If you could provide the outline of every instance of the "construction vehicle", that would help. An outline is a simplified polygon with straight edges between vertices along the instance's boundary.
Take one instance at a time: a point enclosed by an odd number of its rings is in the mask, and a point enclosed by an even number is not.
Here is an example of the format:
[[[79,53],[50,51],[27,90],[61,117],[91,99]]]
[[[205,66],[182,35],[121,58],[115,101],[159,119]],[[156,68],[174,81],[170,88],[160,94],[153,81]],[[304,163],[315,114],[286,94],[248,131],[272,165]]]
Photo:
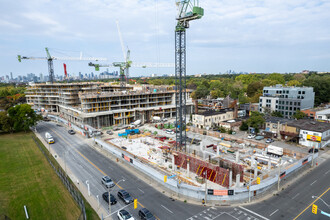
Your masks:
[[[102,60],[100,61],[105,61],[108,59],[104,58],[96,58],[92,57],[88,58],[83,58],[81,53],[80,56],[81,57],[57,57],[51,56],[48,48],[47,47],[45,48],[47,55],[47,57],[30,57],[18,55],[17,57],[19,62],[21,62],[22,59],[39,60],[46,60],[48,61],[49,79],[49,80],[52,84],[54,81],[54,73],[53,60],[59,60],[76,61],[97,61]],[[65,72],[66,70],[66,64],[65,66]]]

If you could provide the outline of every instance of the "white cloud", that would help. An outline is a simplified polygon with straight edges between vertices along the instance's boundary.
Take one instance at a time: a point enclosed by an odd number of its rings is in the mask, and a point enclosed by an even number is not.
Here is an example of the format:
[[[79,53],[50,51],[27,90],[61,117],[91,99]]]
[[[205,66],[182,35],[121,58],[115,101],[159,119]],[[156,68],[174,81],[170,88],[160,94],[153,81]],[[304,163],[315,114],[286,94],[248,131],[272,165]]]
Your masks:
[[[176,10],[174,1],[160,0],[85,0],[78,1],[70,0],[32,0],[26,1],[18,0],[14,2],[0,3],[0,43],[5,44],[9,51],[19,50],[26,52],[47,46],[57,48],[77,50],[85,50],[94,55],[106,55],[111,60],[117,60],[122,58],[121,50],[115,20],[119,21],[124,41],[132,51],[132,58],[141,61],[156,61],[168,62],[173,61],[174,41],[174,33]],[[263,67],[271,69],[274,64],[269,60],[280,60],[280,53],[288,53],[297,58],[297,64],[300,58],[302,65],[293,64],[290,68],[299,70],[300,66],[309,65],[308,56],[301,57],[301,50],[308,48],[306,52],[314,63],[318,53],[322,54],[320,61],[323,70],[330,67],[322,57],[327,57],[329,53],[330,30],[328,22],[330,18],[330,2],[326,0],[205,0],[199,2],[205,10],[205,15],[202,19],[191,22],[190,27],[187,31],[188,51],[188,62],[193,60],[191,68],[194,72],[213,72],[226,71],[220,66],[226,66],[229,61],[220,62],[220,54],[227,53],[228,59],[238,60],[231,68],[236,69],[248,68],[245,71],[254,71],[257,57],[250,56],[250,66],[240,64],[240,60],[246,60],[246,54],[259,54],[261,49],[264,53],[270,54]],[[203,65],[197,65],[200,54],[205,54],[208,58]],[[7,71],[11,70],[12,66],[0,65]],[[7,52],[2,52],[1,56],[5,56]],[[234,50],[235,54],[230,53]]]

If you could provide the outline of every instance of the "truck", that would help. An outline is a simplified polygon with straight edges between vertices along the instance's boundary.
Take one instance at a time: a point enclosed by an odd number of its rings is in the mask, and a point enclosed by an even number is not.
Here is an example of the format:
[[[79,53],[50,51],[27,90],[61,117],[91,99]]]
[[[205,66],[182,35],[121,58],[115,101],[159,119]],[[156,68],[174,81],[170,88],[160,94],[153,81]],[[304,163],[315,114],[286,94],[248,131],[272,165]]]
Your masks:
[[[272,155],[278,156],[282,157],[283,155],[283,148],[271,145],[270,144],[267,148],[267,154]]]
[[[154,122],[161,121],[161,118],[157,116],[153,116],[152,119]]]
[[[54,139],[50,133],[48,132],[45,133],[45,138],[48,143],[50,144],[55,143]]]

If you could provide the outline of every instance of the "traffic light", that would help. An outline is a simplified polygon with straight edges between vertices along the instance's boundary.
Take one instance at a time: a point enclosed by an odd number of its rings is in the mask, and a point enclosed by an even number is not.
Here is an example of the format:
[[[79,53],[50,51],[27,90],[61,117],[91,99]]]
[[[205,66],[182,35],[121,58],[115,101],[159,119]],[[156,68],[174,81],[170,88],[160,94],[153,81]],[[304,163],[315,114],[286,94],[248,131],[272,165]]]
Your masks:
[[[259,184],[260,184],[261,179],[259,178],[261,177],[257,177],[257,181],[256,179],[258,185]]]
[[[167,176],[164,176],[164,181],[166,184],[167,180]]]
[[[134,209],[137,209],[138,205],[138,203],[137,199],[134,199]]]
[[[314,204],[313,203],[312,209],[312,213],[317,214],[317,210],[318,206]]]

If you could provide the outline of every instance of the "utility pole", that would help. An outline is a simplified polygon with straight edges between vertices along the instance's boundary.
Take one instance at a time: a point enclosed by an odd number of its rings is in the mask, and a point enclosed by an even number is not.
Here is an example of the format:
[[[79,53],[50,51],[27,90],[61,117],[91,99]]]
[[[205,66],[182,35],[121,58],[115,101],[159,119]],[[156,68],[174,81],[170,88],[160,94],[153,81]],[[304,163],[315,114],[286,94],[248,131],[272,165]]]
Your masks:
[[[252,165],[252,160],[251,162],[250,172],[249,179],[249,189],[248,193],[249,197],[248,195],[249,200],[249,204],[251,201],[251,197],[250,199],[251,195],[250,196],[251,188],[251,179]]]
[[[205,205],[207,202],[207,171],[204,172],[205,180]]]
[[[314,167],[314,157],[315,147],[313,145],[313,149],[312,160],[312,167]]]
[[[279,163],[278,176],[278,192],[280,189],[280,179],[281,165],[281,158],[279,159]]]

